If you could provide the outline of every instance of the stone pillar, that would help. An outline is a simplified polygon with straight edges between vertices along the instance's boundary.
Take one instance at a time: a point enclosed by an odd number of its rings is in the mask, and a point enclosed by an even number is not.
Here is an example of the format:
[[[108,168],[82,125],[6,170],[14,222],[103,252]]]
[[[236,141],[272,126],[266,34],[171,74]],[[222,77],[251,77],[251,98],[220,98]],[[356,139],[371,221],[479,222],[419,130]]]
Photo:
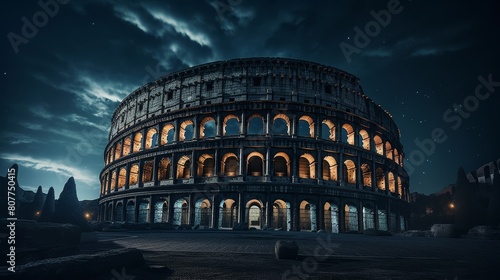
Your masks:
[[[324,203],[320,197],[317,202],[318,202],[317,207],[316,205],[317,210],[317,214],[318,220],[317,224],[318,226],[318,230],[323,230],[325,229],[324,216]]]
[[[267,199],[266,206],[267,212],[266,210],[267,222],[266,224],[268,228],[271,228],[273,224],[273,203],[274,202],[270,201],[270,194],[267,194]]]
[[[294,114],[292,114],[291,130],[291,134],[292,138],[296,138],[297,136],[297,126],[296,115]]]
[[[177,143],[179,139],[179,135],[181,132],[179,125],[179,120],[177,117],[174,122],[174,135],[173,142],[176,143]]]
[[[143,173],[144,161],[142,158],[139,162],[138,179],[138,186],[139,188],[143,187]]]
[[[340,183],[341,186],[343,186],[345,185],[344,180],[344,168],[343,151],[342,147],[341,150],[339,154],[339,160],[338,167],[339,165],[338,171],[339,169],[338,175],[338,179]]]
[[[270,172],[270,147],[268,146],[266,147],[265,164],[265,170],[264,175],[266,176],[266,180],[269,180]]]
[[[344,232],[346,231],[345,222],[345,206],[342,198],[340,198],[339,201],[339,232]]]
[[[377,192],[378,187],[377,182],[376,170],[376,166],[375,161],[372,161],[372,167],[371,165],[372,171],[372,191]]]
[[[322,163],[323,165],[322,153],[321,149],[318,149],[317,154],[317,158],[316,160],[318,164],[317,163],[316,178],[318,183],[322,182],[323,178],[322,174],[323,168]]]
[[[242,201],[243,197],[242,193],[240,191],[238,194],[238,223],[244,222],[245,221],[244,212],[244,206]]]
[[[150,196],[149,199],[149,220],[146,222],[153,223],[154,223],[155,207],[155,202],[153,196]]]
[[[292,213],[292,231],[300,231],[300,225],[299,220],[300,222],[299,209],[300,205],[298,204],[297,199],[297,195],[294,193],[293,199],[291,203]]]
[[[192,150],[191,153],[191,159],[190,174],[190,178],[192,178],[196,176],[195,173],[197,170],[197,159],[195,157],[195,150]]]
[[[244,136],[245,135],[247,134],[247,129],[246,116],[244,111],[242,111],[241,116],[240,131],[240,135]]]
[[[199,137],[199,132],[201,128],[199,127],[198,126],[198,117],[196,114],[193,118],[193,140],[197,140]]]
[[[221,163],[219,157],[219,150],[217,147],[214,152],[214,172],[213,176],[219,176],[219,170]]]
[[[361,161],[359,153],[356,158],[356,184],[358,189],[362,189],[363,183],[363,179],[361,171]]]
[[[154,184],[154,186],[159,186],[158,173],[159,161],[159,157],[157,156],[155,156],[153,162],[153,168],[152,172],[153,172],[152,176]]]
[[[171,177],[173,180],[177,179],[177,163],[176,154],[174,153],[172,153],[171,158]]]
[[[268,135],[271,133],[272,133],[271,128],[270,113],[268,112],[266,113],[265,128],[265,134]]]
[[[364,220],[363,205],[361,201],[359,201],[358,204],[358,231],[363,231],[364,229]]]
[[[387,213],[387,227],[388,231],[391,231],[392,221],[391,216],[391,212],[390,201],[391,200],[387,199],[387,207],[386,205]]]
[[[125,184],[124,188],[127,189],[129,189],[129,185],[130,171],[130,166],[131,166],[129,162],[127,162],[125,169],[126,167],[126,173]]]
[[[122,199],[122,220],[125,221],[126,221],[127,205],[127,201],[124,197],[124,199]]]
[[[142,129],[140,132],[142,133],[141,146],[139,150],[140,151],[144,151],[145,149],[145,145],[146,135],[147,137],[146,133],[147,133],[146,129]],[[113,156],[114,158],[114,155]]]
[[[194,226],[195,218],[195,205],[196,201],[194,201],[194,196],[191,192],[189,195],[189,218],[188,223],[190,226]]]
[[[211,215],[211,219],[209,227],[212,228],[218,228],[219,222],[218,224],[219,216],[218,218],[219,212],[219,204],[217,200],[216,202],[216,198],[215,194],[212,194],[212,202]]]
[[[172,197],[170,196],[169,195],[167,200],[168,202],[168,215],[167,222],[171,224],[173,224],[172,223],[174,216],[174,208],[175,200],[172,200]]]
[[[243,152],[243,148],[241,145],[239,148],[239,175],[241,176],[246,175],[246,171],[245,173],[243,168],[244,166]]]
[[[223,126],[224,126],[221,122],[221,118],[220,113],[217,113],[216,120],[216,137],[219,137],[223,135]]]
[[[140,200],[137,199],[137,197],[135,197],[134,212],[134,222],[136,223],[138,222],[139,210]]]
[[[297,160],[296,158],[297,152],[297,148],[295,142],[293,145],[293,155],[291,160],[292,162],[292,183],[297,182],[298,180]]]

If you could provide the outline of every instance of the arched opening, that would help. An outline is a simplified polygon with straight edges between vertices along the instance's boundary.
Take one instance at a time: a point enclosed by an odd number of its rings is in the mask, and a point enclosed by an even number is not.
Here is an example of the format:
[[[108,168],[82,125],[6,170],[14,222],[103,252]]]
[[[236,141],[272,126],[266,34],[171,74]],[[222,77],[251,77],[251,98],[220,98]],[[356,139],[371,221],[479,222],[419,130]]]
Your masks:
[[[326,202],[324,206],[324,217],[325,231],[334,233],[338,233],[339,231],[339,211],[338,206],[334,203],[332,203]]]
[[[238,117],[234,115],[229,115],[224,118],[223,129],[223,135],[226,136],[232,136],[239,135],[240,126],[240,122]]]
[[[164,223],[168,222],[169,211],[168,202],[165,200],[160,200],[155,203],[154,216],[154,223]]]
[[[393,149],[394,159],[394,161],[398,164],[400,164],[400,158],[399,153],[397,149]]]
[[[255,114],[251,116],[250,117],[248,121],[248,126],[247,133],[250,135],[260,135],[264,134],[264,119],[261,115]]]
[[[326,156],[323,160],[322,165],[322,174],[323,180],[331,180],[335,181],[338,180],[337,174],[337,170],[338,166],[336,161],[334,157],[330,156]]]
[[[114,221],[117,222],[122,222],[123,220],[123,204],[121,203],[117,203],[114,212]]]
[[[309,116],[301,116],[299,119],[298,131],[298,135],[304,137],[309,137],[313,138],[315,137],[314,128],[314,124],[313,119]]]
[[[150,210],[150,205],[148,201],[144,200],[142,201],[141,201],[139,205],[138,222],[141,223],[146,223],[150,221],[150,214],[149,216]]]
[[[198,176],[205,177],[210,177],[214,176],[214,164],[215,164],[213,156],[208,154],[204,154],[198,158]]]
[[[299,224],[300,230],[304,230],[308,231],[310,230],[315,231],[316,229],[316,208],[314,204],[311,204],[307,201],[303,200],[300,204],[299,209],[299,217],[300,219]]]
[[[366,186],[371,187],[372,185],[372,174],[369,166],[367,165],[369,164],[364,163],[363,165],[362,163],[361,169],[363,180],[363,185]]]
[[[351,160],[346,160],[344,163],[344,179],[347,183],[354,184],[356,183],[356,167],[353,161]]]
[[[118,188],[119,190],[125,186],[126,182],[126,169],[124,168],[120,168],[118,179]]]
[[[236,176],[238,175],[239,165],[239,161],[237,157],[234,153],[226,153],[222,158],[222,163],[221,170],[225,177],[226,176]]]
[[[368,132],[365,130],[360,130],[359,133],[359,142],[363,148],[363,149],[368,150],[370,150],[370,140]]]
[[[388,230],[388,226],[387,219],[388,219],[387,215],[387,211],[385,209],[381,209],[379,206],[378,213],[378,218],[379,230],[383,230],[387,231]]]
[[[344,209],[345,213],[345,230],[348,231],[358,231],[358,211],[357,207],[351,204],[346,204]]]
[[[177,179],[186,178],[190,178],[191,174],[191,161],[189,157],[185,155],[178,160],[177,167]]]
[[[139,168],[138,164],[134,164],[130,167],[129,178],[129,185],[134,185],[138,183],[138,178]]]
[[[201,227],[207,228],[210,226],[211,216],[211,203],[208,199],[204,199],[200,198],[195,204],[195,220],[194,225],[198,225]]]
[[[123,146],[123,156],[126,156],[130,154],[131,142],[131,141],[130,137],[128,137],[124,139]]]
[[[398,187],[398,195],[401,199],[402,195],[402,182],[401,177],[399,177],[397,185]]]
[[[168,158],[164,158],[159,162],[158,173],[158,179],[160,180],[164,180],[171,179],[171,166],[170,159]]]
[[[135,222],[135,203],[133,201],[129,201],[127,204],[126,209],[126,221],[129,222]]]
[[[181,225],[189,225],[189,205],[186,199],[181,198],[181,199],[176,200],[174,204],[174,212],[172,224],[180,226]]]
[[[391,193],[395,193],[396,189],[395,191],[395,178],[393,173],[392,172],[388,172],[388,182],[389,190]]]
[[[108,164],[112,162],[113,160],[113,156],[112,149],[111,147],[107,154],[107,162]]]
[[[264,173],[263,166],[263,162],[264,158],[263,155],[257,152],[253,152],[248,155],[247,160],[247,174],[251,176],[262,176]]]
[[[262,225],[262,204],[259,200],[253,199],[247,203],[248,219],[249,228],[252,228],[261,229]]]
[[[326,119],[322,121],[321,132],[321,138],[326,140],[330,140],[334,141],[335,139],[335,126],[333,122],[330,120]]]
[[[112,221],[113,217],[113,208],[111,204],[109,204],[107,208],[106,215],[106,221]]]
[[[383,172],[382,168],[377,168],[376,171],[376,175],[377,185],[378,189],[383,190],[385,190],[386,186],[385,185],[385,179],[384,170]]]
[[[219,213],[219,228],[232,228],[234,224],[237,220],[238,214],[238,208],[236,202],[232,199],[227,199],[221,201]]]
[[[350,145],[354,145],[354,131],[353,127],[349,124],[345,124],[342,126],[342,130],[341,141]]]
[[[299,178],[309,178],[314,179],[315,177],[315,161],[313,156],[309,154],[305,154],[301,155],[299,159]]]
[[[288,231],[291,229],[290,210],[290,204],[282,200],[279,199],[274,201],[273,206],[273,228],[275,229]]]
[[[134,137],[133,150],[133,152],[139,152],[141,150],[142,146],[142,138],[143,136],[141,132],[137,132]]]
[[[153,181],[153,171],[154,165],[153,161],[146,161],[143,166],[142,181],[144,183]]]
[[[216,136],[216,123],[214,118],[212,117],[206,117],[201,121],[200,126],[200,138],[212,138]]]
[[[180,142],[184,141],[188,141],[193,139],[194,133],[194,125],[192,120],[186,120],[182,122],[180,126],[179,136],[179,140]]]
[[[157,146],[158,140],[157,138],[158,136],[157,130],[153,128],[150,128],[147,133],[146,135],[146,139],[145,143],[146,149],[149,149]]]
[[[392,146],[390,142],[388,140],[385,145],[386,155],[387,158],[392,160],[393,159]]]
[[[162,130],[161,141],[161,145],[170,144],[174,142],[175,132],[175,127],[172,125],[174,124],[167,124],[163,126]]]
[[[273,123],[271,129],[271,133],[275,135],[289,135],[290,133],[290,121],[288,116],[284,114],[277,114],[273,119]]]
[[[111,182],[110,186],[111,184],[110,189],[112,191],[114,191],[116,186],[116,171],[113,171],[111,177]]]
[[[114,158],[115,160],[120,158],[121,156],[121,152],[122,148],[121,143],[117,143],[115,149],[115,153]]]
[[[383,143],[381,138],[379,137],[381,136],[375,135],[373,139],[374,141],[376,153],[380,155],[383,155]]]
[[[374,224],[375,218],[375,214],[372,207],[368,205],[364,205],[363,208],[363,226],[365,230],[368,229],[375,228],[375,222]]]
[[[273,164],[274,176],[281,177],[288,177],[290,173],[289,166],[290,161],[289,157],[286,153],[282,152],[279,152],[274,156],[273,160]]]

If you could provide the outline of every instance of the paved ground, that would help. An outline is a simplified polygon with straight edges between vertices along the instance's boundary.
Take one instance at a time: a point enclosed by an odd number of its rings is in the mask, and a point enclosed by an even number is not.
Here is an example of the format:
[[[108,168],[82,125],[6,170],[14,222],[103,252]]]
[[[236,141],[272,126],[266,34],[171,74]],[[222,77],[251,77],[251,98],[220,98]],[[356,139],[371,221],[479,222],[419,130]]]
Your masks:
[[[454,280],[469,279],[500,279],[500,241],[460,239],[418,238],[394,236],[386,237],[378,237],[355,234],[332,234],[301,232],[255,231],[240,232],[232,231],[133,231],[120,233],[99,233],[99,243],[89,244],[82,248],[83,254],[110,248],[133,247],[141,250],[146,260],[148,268],[116,268],[108,274],[102,276],[102,279],[130,280],[149,279],[444,279]],[[299,246],[299,258],[295,260],[276,260],[274,256],[274,245],[277,240],[295,240]]]

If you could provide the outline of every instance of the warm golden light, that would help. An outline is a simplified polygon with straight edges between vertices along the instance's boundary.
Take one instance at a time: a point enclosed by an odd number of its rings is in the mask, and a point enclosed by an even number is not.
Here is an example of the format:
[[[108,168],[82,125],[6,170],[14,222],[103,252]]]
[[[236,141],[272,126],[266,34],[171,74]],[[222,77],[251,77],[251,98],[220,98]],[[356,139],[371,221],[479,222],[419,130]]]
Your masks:
[[[40,215],[40,211],[36,211],[36,216],[39,216]]]
[[[88,219],[89,219],[91,215],[89,213],[85,213],[85,218]]]
[[[452,209],[455,207],[453,203],[450,203],[449,207]]]

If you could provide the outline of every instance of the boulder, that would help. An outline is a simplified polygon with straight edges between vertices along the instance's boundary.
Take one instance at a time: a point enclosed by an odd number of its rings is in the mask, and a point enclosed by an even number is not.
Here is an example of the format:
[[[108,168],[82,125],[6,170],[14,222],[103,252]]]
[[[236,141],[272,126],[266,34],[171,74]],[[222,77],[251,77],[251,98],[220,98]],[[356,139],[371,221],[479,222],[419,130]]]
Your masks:
[[[470,229],[468,233],[465,236],[466,238],[475,239],[500,240],[500,229],[495,229],[485,225],[480,225],[482,226],[477,226]]]
[[[92,255],[76,255],[58,258],[54,258],[32,262],[24,265],[16,266],[16,274],[5,270],[0,271],[0,278],[5,279],[71,279],[75,280],[84,279],[93,279],[99,276],[109,275],[108,279],[113,278],[112,271],[121,272],[124,267],[126,268],[144,265],[144,259],[140,251],[134,248],[129,248],[125,249],[118,249],[102,252]]]
[[[277,259],[296,259],[298,254],[298,246],[296,242],[294,241],[288,241],[280,240],[276,242],[275,247],[275,255]]]
[[[364,236],[365,235],[372,236],[392,236],[392,234],[388,231],[380,230],[372,228],[370,228],[363,231]]]
[[[431,227],[431,231],[434,237],[441,238],[449,238],[456,237],[458,236],[457,229],[455,225],[456,224],[435,224]]]

